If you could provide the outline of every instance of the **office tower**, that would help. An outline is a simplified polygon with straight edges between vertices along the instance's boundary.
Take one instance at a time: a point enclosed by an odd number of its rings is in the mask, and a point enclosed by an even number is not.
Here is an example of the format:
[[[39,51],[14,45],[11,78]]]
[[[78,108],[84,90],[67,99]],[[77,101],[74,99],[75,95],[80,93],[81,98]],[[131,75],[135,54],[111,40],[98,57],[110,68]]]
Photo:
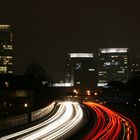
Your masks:
[[[12,38],[13,39],[12,37],[11,26],[9,25],[0,25],[0,74],[13,73],[13,42]]]
[[[97,85],[97,68],[96,64],[95,55],[92,53],[71,53],[68,55],[68,59],[66,65],[66,82],[70,82],[76,89],[80,90],[83,94],[88,90],[92,91],[96,89]]]
[[[126,82],[128,78],[128,71],[129,73],[128,66],[128,62],[129,64],[128,57],[128,48],[102,48],[98,50],[98,87],[106,85],[109,81],[117,81]]]

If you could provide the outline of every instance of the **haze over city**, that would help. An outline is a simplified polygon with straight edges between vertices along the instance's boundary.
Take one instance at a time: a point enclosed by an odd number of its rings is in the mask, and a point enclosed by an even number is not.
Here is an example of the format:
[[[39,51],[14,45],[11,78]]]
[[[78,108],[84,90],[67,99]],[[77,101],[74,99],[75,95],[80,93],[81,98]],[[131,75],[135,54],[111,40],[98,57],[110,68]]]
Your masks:
[[[139,48],[140,44],[139,40],[140,24],[140,12],[139,5],[140,7],[140,2],[136,0],[130,1],[125,0],[113,1],[110,0],[106,1],[91,1],[86,2],[82,0],[73,0],[63,1],[65,0],[57,1],[35,1],[32,0],[28,1],[26,0],[21,2],[16,0],[12,1],[5,0],[7,1],[1,1],[2,6],[0,10],[0,23],[8,24],[12,25],[12,29],[14,34],[15,63],[15,69],[16,73],[21,74],[25,72],[26,66],[33,62],[40,63],[46,70],[48,74],[57,80],[63,80],[65,71],[64,69],[66,57],[69,52],[94,52],[96,49],[106,47],[126,47],[130,48],[130,52],[134,55],[139,56],[140,50]]]
[[[93,1],[76,0],[44,1],[27,0],[21,1],[16,0],[10,1],[6,0],[1,2],[0,15],[0,140],[18,139],[23,140],[75,140],[140,140],[140,120],[139,116],[140,100],[140,43],[139,39],[140,33],[140,1],[128,1],[124,0],[114,1],[109,0]]]

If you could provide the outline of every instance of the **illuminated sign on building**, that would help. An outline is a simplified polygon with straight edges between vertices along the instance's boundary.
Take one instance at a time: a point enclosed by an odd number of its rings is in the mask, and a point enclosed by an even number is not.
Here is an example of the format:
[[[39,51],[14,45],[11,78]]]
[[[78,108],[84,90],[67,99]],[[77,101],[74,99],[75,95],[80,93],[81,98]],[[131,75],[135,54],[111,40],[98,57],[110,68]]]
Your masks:
[[[128,48],[102,48],[104,49],[98,49],[102,52],[100,53],[127,53],[128,52]]]
[[[54,82],[53,87],[71,87],[74,86],[70,83],[55,83]]]
[[[11,25],[0,25],[0,29],[8,29],[10,26]]]
[[[93,58],[93,54],[91,53],[70,53],[69,56],[70,54],[70,58]]]

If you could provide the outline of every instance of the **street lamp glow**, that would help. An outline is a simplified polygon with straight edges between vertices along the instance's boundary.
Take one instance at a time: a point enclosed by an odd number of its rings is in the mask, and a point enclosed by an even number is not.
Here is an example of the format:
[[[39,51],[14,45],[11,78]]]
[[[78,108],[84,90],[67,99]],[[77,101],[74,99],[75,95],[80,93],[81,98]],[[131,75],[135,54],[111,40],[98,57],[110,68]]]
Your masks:
[[[75,89],[72,91],[76,94],[78,94],[78,91]]]
[[[96,92],[93,94],[96,96],[99,94]]]
[[[25,102],[24,107],[27,108],[28,106],[27,102],[26,104]]]
[[[90,96],[91,95],[91,91],[89,90],[87,90],[87,95]]]

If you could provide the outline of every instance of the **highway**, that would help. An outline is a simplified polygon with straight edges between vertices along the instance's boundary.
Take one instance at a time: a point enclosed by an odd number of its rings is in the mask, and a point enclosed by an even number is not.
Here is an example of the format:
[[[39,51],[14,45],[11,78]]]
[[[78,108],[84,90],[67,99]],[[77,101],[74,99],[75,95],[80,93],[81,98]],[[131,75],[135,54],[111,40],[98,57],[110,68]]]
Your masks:
[[[1,137],[0,139],[3,140],[11,139],[26,140],[38,140],[36,139],[48,140],[63,139],[67,137],[73,133],[80,127],[80,123],[82,123],[83,115],[83,111],[79,103],[75,102],[60,102],[58,105],[59,107],[57,111],[56,111],[54,115],[45,121],[39,124],[29,128],[16,133]]]
[[[70,102],[64,101],[66,102],[59,102],[57,105],[56,109],[50,117],[42,122],[36,125],[24,130],[5,136],[1,137],[0,140],[5,140],[9,139],[18,140],[47,140],[64,139],[91,140],[138,140],[138,132],[137,128],[133,122],[133,121],[128,118],[125,116],[106,107],[100,104],[92,102],[83,102],[83,104],[81,104],[77,102]]]
[[[137,129],[135,125],[130,119],[119,113],[111,110],[104,106],[96,103],[90,102],[84,102],[85,105],[91,108],[92,108],[93,112],[97,113],[96,114],[96,122],[93,126],[89,133],[82,139],[85,140],[121,140],[137,140],[138,138],[138,133]]]

